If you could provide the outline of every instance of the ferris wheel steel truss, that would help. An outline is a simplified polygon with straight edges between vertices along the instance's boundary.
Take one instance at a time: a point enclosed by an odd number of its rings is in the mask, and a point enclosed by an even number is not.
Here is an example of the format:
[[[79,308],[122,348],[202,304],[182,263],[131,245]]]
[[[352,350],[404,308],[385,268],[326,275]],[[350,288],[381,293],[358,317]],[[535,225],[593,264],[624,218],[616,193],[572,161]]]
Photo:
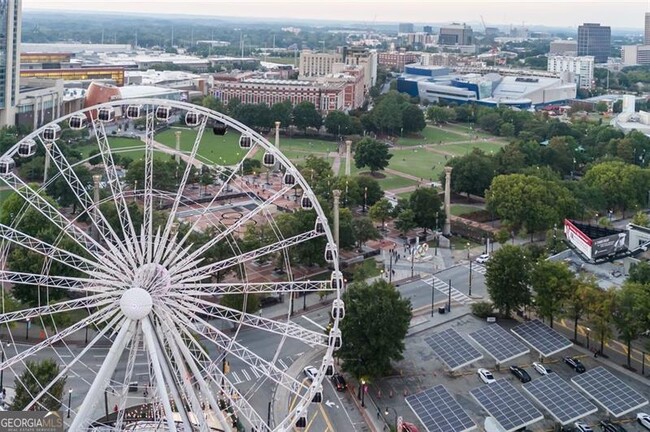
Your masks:
[[[177,422],[208,432],[209,428],[203,406],[218,407],[221,398],[258,431],[289,431],[322,389],[321,382],[330,369],[334,350],[341,344],[338,323],[344,314],[340,296],[344,281],[338,267],[338,253],[325,216],[314,194],[295,166],[261,135],[223,114],[184,102],[144,99],[109,102],[67,115],[34,131],[0,156],[0,184],[24,199],[23,209],[6,224],[0,224],[0,280],[2,299],[0,325],[40,320],[57,314],[87,310],[89,315],[67,327],[59,328],[54,322],[51,333],[44,327],[44,339],[14,355],[4,346],[0,370],[11,370],[17,377],[26,359],[59,343],[69,355],[56,379],[39,389],[26,409],[35,408],[58,380],[74,372],[76,366],[92,368],[83,359],[102,339],[111,338],[111,345],[79,408],[64,406],[75,413],[69,430],[78,431],[90,429],[98,402],[107,388],[124,395],[140,352],[145,352],[156,398],[169,430],[175,432]],[[331,335],[305,328],[290,319],[271,319],[209,301],[214,295],[289,294],[317,292],[335,292]],[[288,249],[318,238],[326,238],[325,256],[333,268],[331,281],[293,281],[291,267],[287,264],[288,282],[249,282],[244,269],[241,282],[212,282],[212,275],[224,270],[245,267],[248,263],[280,252],[289,263]],[[256,197],[256,206],[230,225],[218,225],[211,216],[211,209],[237,179],[243,180],[243,162],[260,149],[273,156],[274,166],[280,165],[291,182],[271,191],[268,198]],[[181,153],[186,163],[175,193],[154,189],[154,161],[156,124],[167,120],[173,112],[182,112],[196,135],[191,151]],[[270,362],[237,340],[240,328],[250,328],[289,339],[324,352],[317,379],[307,386],[277,365],[278,351]],[[274,427],[267,423],[220,367],[225,355],[235,357],[296,397],[297,402]],[[116,113],[130,114],[136,109],[145,118],[144,149],[144,184],[130,188],[122,184],[107,127],[114,122]],[[88,163],[90,157],[71,164],[60,145],[61,123],[79,126],[85,124],[97,143],[108,197],[100,198],[78,176],[74,168]],[[304,191],[301,200],[316,212],[317,227],[285,239],[272,218],[271,205],[297,187]],[[247,151],[234,166],[213,163],[198,154],[206,130],[216,124],[226,126],[249,138]],[[223,179],[210,203],[200,206],[186,233],[178,232],[178,211],[189,203],[185,194],[194,167],[208,167]],[[244,253],[231,239],[249,223],[263,216],[277,239]],[[39,146],[45,153],[44,182],[40,185],[28,184],[16,174],[14,157],[32,157]],[[59,179],[73,192],[81,211],[72,219],[43,195],[45,189]],[[58,232],[57,239],[49,242],[19,230],[20,222],[29,210],[45,218]],[[16,283],[38,290],[39,306],[15,311],[5,310],[5,298]],[[22,248],[43,258],[43,268],[40,273],[16,272],[6,266],[8,255],[15,248]],[[80,351],[75,351],[65,341],[68,336],[90,327],[98,331]],[[219,244],[228,244],[235,256],[205,263],[204,254]],[[190,237],[206,221],[216,234],[199,247],[194,248]],[[154,227],[155,201],[171,203],[165,222]],[[113,227],[99,207],[106,202],[115,205],[119,226]],[[119,399],[114,429],[121,430],[125,423],[126,398]],[[49,289],[59,289],[80,297],[58,302],[50,302]],[[142,225],[136,226],[128,205],[139,200],[142,205]],[[211,321],[217,319],[239,327],[234,335],[229,335]],[[54,262],[76,272],[78,276],[50,274]],[[111,378],[125,354],[126,368],[122,383]],[[197,339],[196,335],[222,353],[214,360]],[[229,422],[219,408],[214,411],[223,426]],[[253,193],[241,180],[237,186],[250,197]],[[61,243],[66,240],[82,251],[71,251]],[[86,216],[89,234],[79,218]]]

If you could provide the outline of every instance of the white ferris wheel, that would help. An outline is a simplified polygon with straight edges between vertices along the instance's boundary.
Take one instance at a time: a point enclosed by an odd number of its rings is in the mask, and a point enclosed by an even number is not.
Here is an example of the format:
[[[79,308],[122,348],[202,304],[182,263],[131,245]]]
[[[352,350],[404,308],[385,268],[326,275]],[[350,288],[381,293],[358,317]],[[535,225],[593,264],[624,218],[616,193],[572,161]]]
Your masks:
[[[57,397],[68,430],[150,430],[189,431],[236,430],[234,418],[249,431],[287,431],[302,423],[311,407],[322,400],[322,380],[333,373],[333,353],[341,344],[339,321],[345,315],[341,296],[344,281],[338,267],[338,253],[324,213],[313,192],[295,166],[263,136],[221,113],[183,102],[145,99],[110,102],[69,114],[34,131],[0,156],[0,190],[21,204],[0,222],[0,282],[1,288],[0,339],[2,343],[0,374],[4,375],[4,387],[23,385],[30,390],[29,402],[22,410],[42,410],[61,378],[67,377],[66,389]],[[329,334],[293,316],[295,298],[317,292],[333,296]],[[332,274],[317,281],[296,275],[295,255],[310,245],[319,249]],[[60,365],[60,373],[49,382],[22,383],[26,361],[51,357]],[[283,357],[287,353],[316,353],[318,374],[313,381],[302,380]],[[289,236],[277,222],[279,213],[299,210],[314,216],[311,227],[294,227]],[[249,309],[250,300],[270,297],[284,300],[275,317]],[[171,125],[189,139],[180,149],[158,141],[159,133]],[[241,245],[249,227],[263,228],[264,235],[253,247]],[[36,293],[34,302],[14,307],[16,287]],[[42,160],[41,179],[32,182],[21,167]],[[62,188],[74,197],[64,205],[46,196],[47,191]],[[248,370],[253,382],[240,384],[228,370],[238,365]],[[129,157],[140,168],[140,176],[129,176],[120,163]],[[48,235],[26,228],[35,219],[48,226]],[[17,252],[32,258],[31,266],[15,266]],[[271,399],[281,393],[280,410],[271,414]],[[231,141],[218,141],[227,129]],[[247,166],[262,166],[252,174]],[[139,404],[139,418],[132,405]],[[135,382],[139,394],[131,394]]]

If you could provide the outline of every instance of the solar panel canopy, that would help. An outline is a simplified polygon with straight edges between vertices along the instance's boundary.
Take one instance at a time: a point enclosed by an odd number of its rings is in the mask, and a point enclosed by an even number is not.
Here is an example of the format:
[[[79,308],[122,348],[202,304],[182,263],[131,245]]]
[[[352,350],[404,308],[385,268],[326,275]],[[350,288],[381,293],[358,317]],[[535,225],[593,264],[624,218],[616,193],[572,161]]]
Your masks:
[[[515,431],[522,428],[539,421],[543,419],[543,414],[508,381],[502,378],[493,383],[482,386],[471,390],[470,393],[481,407],[491,415],[501,426],[507,432]]]
[[[441,332],[439,332],[425,338],[425,342],[431,347],[437,357],[448,367],[453,371],[483,358],[482,354],[453,329],[448,329]]]
[[[497,324],[491,324],[467,335],[492,356],[497,363],[504,363],[522,355],[529,353],[529,349],[515,337]]]
[[[648,400],[636,391],[603,367],[601,366],[590,370],[573,378],[572,382],[613,416],[620,417],[645,405],[648,404]]]
[[[569,339],[544,324],[538,320],[532,320],[514,327],[511,331],[531,346],[543,356],[548,357],[566,349],[571,347],[573,344]]]
[[[523,389],[538,403],[547,410],[558,423],[565,425],[576,421],[583,417],[597,412],[598,408],[556,373],[551,373],[523,385]]]
[[[475,430],[477,426],[459,404],[446,389],[443,385],[439,385],[425,391],[408,396],[406,401],[420,421],[429,432],[466,432]]]

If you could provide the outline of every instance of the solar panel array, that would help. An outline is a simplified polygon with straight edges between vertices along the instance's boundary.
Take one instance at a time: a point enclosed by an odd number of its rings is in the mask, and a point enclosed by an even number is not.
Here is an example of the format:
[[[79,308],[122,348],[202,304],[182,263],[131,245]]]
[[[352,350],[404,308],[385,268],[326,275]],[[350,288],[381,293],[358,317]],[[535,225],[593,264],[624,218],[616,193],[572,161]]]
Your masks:
[[[512,332],[530,345],[543,356],[548,357],[572,346],[572,342],[561,334],[547,326],[538,320],[532,320],[519,325],[513,328]]]
[[[431,347],[435,355],[453,371],[483,358],[482,354],[453,329],[449,329],[439,332],[425,338],[425,342]]]
[[[477,429],[476,425],[460,405],[442,385],[439,385],[422,392],[408,396],[406,401],[420,421],[429,432],[465,432]]]
[[[645,405],[648,404],[648,400],[603,367],[597,367],[573,378],[572,382],[593,399],[614,417],[620,417]]]
[[[572,387],[558,375],[555,373],[551,373],[523,385],[523,389],[538,403],[546,409],[556,421],[563,425],[568,424],[595,412],[599,409],[584,396]]]
[[[491,324],[467,335],[484,349],[494,358],[497,363],[503,363],[530,352],[530,350],[517,339],[500,326],[496,324]]]
[[[481,407],[486,411],[508,432],[514,431],[534,423],[543,419],[542,413],[536,409],[534,405],[519,392],[510,382],[505,379],[499,379],[496,382],[473,389],[470,393]]]

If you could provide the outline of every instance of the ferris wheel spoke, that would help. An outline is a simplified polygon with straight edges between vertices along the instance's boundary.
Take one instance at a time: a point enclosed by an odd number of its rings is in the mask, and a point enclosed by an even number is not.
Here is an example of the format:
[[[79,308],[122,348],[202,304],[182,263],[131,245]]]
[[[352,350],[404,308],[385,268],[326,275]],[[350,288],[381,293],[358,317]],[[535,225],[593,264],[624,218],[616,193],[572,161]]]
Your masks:
[[[101,276],[101,278],[110,278],[107,274],[113,273],[111,269],[98,262],[94,261],[48,243],[36,238],[23,233],[11,227],[0,224],[0,238],[19,246],[26,248],[43,256],[54,260],[80,272],[90,275]],[[104,272],[97,272],[99,268]]]
[[[179,269],[173,267],[170,272],[175,273],[171,280],[172,284],[181,281],[185,283],[201,281],[207,277],[221,270],[248,262],[269,254],[294,246],[315,238],[325,235],[312,230],[301,234],[281,240],[273,244],[256,249],[231,258],[201,267],[196,268],[192,268],[196,263],[190,263],[183,268]]]
[[[79,179],[65,157],[59,146],[54,141],[50,146],[44,146],[47,152],[68,185],[74,193],[79,203],[91,221],[98,233],[106,244],[113,245],[117,247],[125,259],[135,265],[132,261],[132,256],[128,252],[123,242],[108,222],[88,192],[85,185]]]
[[[110,318],[115,309],[110,310],[101,310],[92,314],[80,321],[45,339],[37,344],[32,346],[28,349],[19,353],[12,357],[8,358],[0,364],[0,370],[4,370],[11,367],[21,361],[34,355],[43,349],[51,347],[54,344],[63,340],[70,335],[84,328],[90,324],[98,324]]]
[[[265,210],[278,199],[280,198],[290,191],[293,186],[285,186],[254,209],[250,211],[243,217],[233,224],[217,234],[203,245],[183,259],[176,265],[180,268],[185,264],[191,262],[201,256],[211,248],[223,241],[227,236],[235,232],[245,224],[251,220],[261,212]]]
[[[101,399],[101,394],[107,386],[117,366],[129,340],[132,340],[135,331],[136,323],[132,320],[127,318],[122,325],[119,332],[107,354],[88,391],[72,423],[68,429],[72,431],[83,431],[89,426],[93,419],[95,408]]]
[[[134,246],[133,240],[137,238],[135,229],[128,207],[114,161],[105,128],[104,123],[96,119],[92,123],[95,136],[100,152],[107,177],[107,183],[110,187],[112,196],[117,212],[119,218],[125,245],[132,256],[136,256],[138,252]]]
[[[224,333],[213,325],[203,319],[193,312],[187,311],[188,312],[179,318],[187,325],[191,328],[202,333],[213,344],[223,350],[231,353],[252,367],[267,375],[275,383],[284,387],[293,393],[297,391],[296,389],[305,388],[304,384],[300,382],[280,369],[274,364],[264,359],[255,353]],[[188,316],[192,317],[192,320],[186,318]],[[200,323],[200,327],[196,325]]]
[[[128,392],[128,386],[131,381],[138,351],[140,346],[141,338],[141,334],[138,330],[139,323],[136,323],[136,330],[130,346],[124,380],[120,390],[124,393]],[[121,432],[122,429],[127,399],[124,395],[118,400],[118,407],[117,418],[114,424],[116,430]]]
[[[18,272],[7,270],[0,270],[0,282],[16,284],[22,284],[61,289],[68,292],[83,292],[106,293],[113,289],[121,287],[121,284],[106,280],[102,281],[77,277],[61,276],[55,276]]]
[[[312,347],[317,346],[328,347],[328,336],[322,332],[317,332],[306,329],[292,322],[281,322],[263,317],[253,314],[243,312],[204,300],[189,298],[180,302],[189,310],[194,310],[198,307],[202,313],[214,318],[226,320],[232,323],[240,324],[279,335],[288,337],[304,343]]]
[[[166,346],[171,351],[171,355],[174,360],[174,364],[179,371],[175,376],[186,400],[189,400],[191,411],[198,421],[201,432],[210,432],[207,426],[208,422],[205,411],[202,407],[190,378],[192,375],[188,369],[187,360],[180,350],[187,350],[186,343],[179,343],[173,336],[177,333],[177,329],[172,329],[166,324],[167,320],[161,319],[158,326],[159,334],[163,335]],[[189,361],[196,361],[190,354]],[[163,317],[168,319],[168,316]]]
[[[216,294],[241,294],[245,293],[262,294],[276,293],[281,294],[297,292],[306,293],[325,291],[337,291],[329,281],[288,281],[286,282],[267,282],[217,283],[205,282],[185,283],[181,283],[170,286],[173,290],[183,296],[202,297],[214,296]]]
[[[72,357],[72,359],[68,361],[58,375],[49,382],[47,386],[43,387],[39,394],[35,396],[31,402],[26,406],[24,410],[29,411],[45,394],[49,394],[50,389],[61,379],[67,376],[68,372],[70,372],[73,366],[80,362],[83,357],[103,338],[110,328],[118,324],[118,321],[122,320],[123,318],[119,316],[115,316],[109,324],[99,331],[99,333],[94,337],[90,341],[82,350],[78,355]]]
[[[197,216],[186,234],[178,243],[175,248],[169,248],[164,257],[165,261],[163,265],[168,265],[170,259],[175,259],[176,256],[184,256],[179,254],[179,251],[185,246],[192,232],[197,230],[204,217],[211,214],[211,209],[219,197],[221,197],[226,187],[236,175],[237,171],[241,169],[244,160],[245,160],[254,154],[255,145],[251,147],[251,148],[238,163],[233,170],[227,173],[223,167],[217,169],[218,173],[223,173],[227,176],[219,188],[210,202],[204,207],[202,212]]]
[[[153,254],[153,170],[154,148],[154,134],[155,130],[154,123],[154,111],[148,111],[146,115],[145,152],[144,163],[145,161],[144,182],[144,195],[143,224],[141,237],[144,241],[143,248],[143,254],[145,257],[145,262],[151,262]]]
[[[153,370],[155,381],[157,385],[155,387],[164,410],[168,426],[171,431],[176,431],[174,416],[166,388],[166,383],[169,384],[169,389],[175,400],[179,411],[183,411],[183,405],[174,384],[173,380],[165,380],[163,365],[161,361],[165,356],[156,339],[156,334],[150,322],[149,318],[145,318],[142,322],[143,338],[148,350],[150,354],[151,366]]]
[[[42,215],[59,230],[64,233],[80,247],[90,254],[96,256],[101,253],[103,262],[116,270],[120,273],[129,275],[131,271],[116,253],[114,245],[109,244],[107,249],[89,235],[81,228],[67,219],[66,217],[40,194],[12,173],[11,175],[0,176],[0,180],[10,187],[13,192],[17,194],[30,206]]]
[[[55,314],[87,309],[94,308],[98,308],[115,303],[115,295],[110,292],[105,294],[99,294],[76,299],[18,311],[0,314],[0,325],[18,321],[24,321],[28,319],[34,319],[43,316],[47,316]]]
[[[195,140],[190,154],[186,162],[186,166],[180,183],[178,188],[178,192],[174,200],[171,211],[169,213],[163,234],[161,243],[157,249],[156,252],[155,262],[161,262],[172,232],[173,225],[177,215],[178,209],[183,197],[188,180],[192,171],[194,162],[196,161],[196,157],[208,120],[208,116],[203,116],[202,120],[197,130]]]
[[[210,406],[213,407],[213,412],[217,414],[222,424],[226,424],[226,419],[219,407],[219,403],[214,397],[214,393],[210,388],[209,384],[204,377],[216,384],[217,388],[222,388],[219,384],[213,377],[214,373],[220,372],[218,368],[212,372],[202,365],[202,361],[193,354],[189,346],[183,343],[181,333],[183,333],[187,339],[198,352],[205,358],[209,358],[208,354],[205,350],[185,326],[179,326],[173,329],[170,325],[170,321],[161,319],[161,323],[169,328],[171,336],[175,339],[177,344],[181,351],[185,361],[184,362],[189,367],[191,372],[198,383],[203,396],[207,398]],[[226,391],[221,392],[227,397],[231,396]],[[260,427],[258,431],[264,431]],[[234,388],[229,381],[229,385]]]

